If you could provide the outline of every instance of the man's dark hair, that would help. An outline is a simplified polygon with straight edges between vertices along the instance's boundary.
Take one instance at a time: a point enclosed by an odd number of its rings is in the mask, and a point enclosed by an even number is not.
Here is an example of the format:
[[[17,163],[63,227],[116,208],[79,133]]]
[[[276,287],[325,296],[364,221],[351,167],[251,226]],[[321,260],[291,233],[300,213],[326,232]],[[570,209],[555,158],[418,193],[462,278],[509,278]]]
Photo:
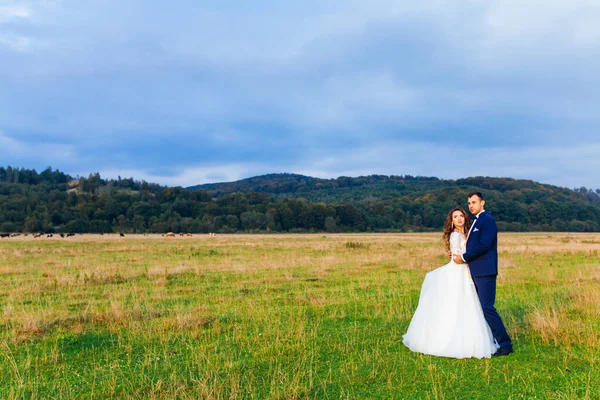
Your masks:
[[[478,196],[480,200],[484,200],[484,198],[481,192],[473,192],[468,195],[468,198],[470,198],[474,196]]]

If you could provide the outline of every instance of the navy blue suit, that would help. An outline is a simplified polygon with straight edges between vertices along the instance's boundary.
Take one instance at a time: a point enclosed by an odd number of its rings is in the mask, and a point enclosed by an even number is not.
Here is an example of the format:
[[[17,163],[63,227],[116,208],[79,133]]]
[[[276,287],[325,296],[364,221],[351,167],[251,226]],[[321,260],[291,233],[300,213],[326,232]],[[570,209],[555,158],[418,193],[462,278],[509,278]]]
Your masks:
[[[512,348],[512,343],[504,325],[494,306],[496,294],[496,280],[498,272],[498,263],[497,236],[498,230],[494,218],[485,212],[482,212],[474,222],[467,240],[466,251],[463,255],[463,259],[467,262],[474,282],[483,311],[486,320],[491,329],[493,335],[497,342],[501,347]]]

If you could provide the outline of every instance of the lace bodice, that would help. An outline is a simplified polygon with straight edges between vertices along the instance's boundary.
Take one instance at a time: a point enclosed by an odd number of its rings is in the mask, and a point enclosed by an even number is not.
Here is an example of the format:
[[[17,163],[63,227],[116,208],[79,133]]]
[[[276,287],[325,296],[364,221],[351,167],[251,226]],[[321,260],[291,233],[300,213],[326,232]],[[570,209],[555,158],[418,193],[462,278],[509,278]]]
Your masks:
[[[459,254],[461,255],[465,253],[466,249],[466,243],[467,239],[466,239],[465,235],[458,232],[452,232],[450,236],[450,248],[451,254]]]

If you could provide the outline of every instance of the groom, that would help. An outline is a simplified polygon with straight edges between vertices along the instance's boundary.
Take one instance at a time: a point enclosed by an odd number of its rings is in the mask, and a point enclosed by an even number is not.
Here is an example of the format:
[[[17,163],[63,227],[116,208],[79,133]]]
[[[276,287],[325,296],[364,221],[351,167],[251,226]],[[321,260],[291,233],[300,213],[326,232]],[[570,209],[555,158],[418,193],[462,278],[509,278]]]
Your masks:
[[[454,255],[454,262],[459,263],[467,262],[475,285],[485,318],[495,339],[500,347],[493,356],[503,356],[513,353],[512,342],[494,305],[496,293],[496,281],[498,270],[497,235],[498,230],[494,219],[483,209],[485,202],[480,191],[468,195],[468,206],[471,213],[476,217],[470,229],[467,240],[466,251],[463,255]]]

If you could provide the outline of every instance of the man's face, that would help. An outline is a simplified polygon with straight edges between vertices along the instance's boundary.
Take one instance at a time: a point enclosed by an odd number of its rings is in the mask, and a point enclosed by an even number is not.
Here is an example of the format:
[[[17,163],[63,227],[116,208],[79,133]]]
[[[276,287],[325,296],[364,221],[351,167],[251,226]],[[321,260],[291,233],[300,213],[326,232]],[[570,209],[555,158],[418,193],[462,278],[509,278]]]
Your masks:
[[[480,199],[478,195],[474,195],[468,198],[468,207],[471,213],[471,214],[476,215],[480,213],[483,209],[485,202],[485,201]]]

